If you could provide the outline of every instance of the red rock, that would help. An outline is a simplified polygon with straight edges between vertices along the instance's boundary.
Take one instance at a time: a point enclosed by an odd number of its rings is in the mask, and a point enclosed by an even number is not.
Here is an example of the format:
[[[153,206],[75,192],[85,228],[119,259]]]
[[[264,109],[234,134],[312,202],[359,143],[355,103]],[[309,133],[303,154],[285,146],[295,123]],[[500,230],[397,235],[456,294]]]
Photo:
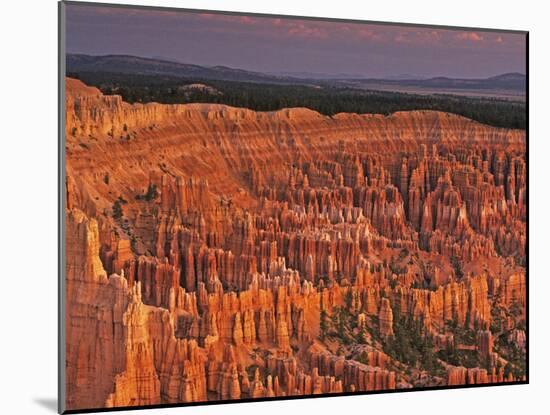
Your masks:
[[[393,314],[389,300],[386,298],[382,298],[381,303],[380,310],[378,315],[380,328],[380,335],[383,339],[389,337],[393,335]]]
[[[205,401],[209,400],[291,396],[429,386],[475,384],[515,380],[513,375],[505,376],[506,350],[493,348],[492,313],[497,313],[511,343],[525,351],[526,268],[527,167],[524,159],[526,132],[489,127],[458,116],[434,111],[399,112],[388,116],[343,114],[326,117],[305,108],[262,112],[211,104],[172,105],[124,103],[119,96],[106,96],[74,79],[67,79],[67,242],[66,385],[68,409]],[[447,376],[392,360],[386,347],[400,317],[422,321],[422,335],[431,338],[435,351],[466,347],[477,352],[484,368],[457,368],[443,361]],[[331,323],[341,308],[349,315],[348,340],[320,336],[322,311]],[[458,344],[463,327],[477,330],[476,344]],[[122,216],[113,215],[116,201],[122,205]],[[125,130],[131,132],[131,140],[119,138]],[[378,323],[380,336],[370,332]]]

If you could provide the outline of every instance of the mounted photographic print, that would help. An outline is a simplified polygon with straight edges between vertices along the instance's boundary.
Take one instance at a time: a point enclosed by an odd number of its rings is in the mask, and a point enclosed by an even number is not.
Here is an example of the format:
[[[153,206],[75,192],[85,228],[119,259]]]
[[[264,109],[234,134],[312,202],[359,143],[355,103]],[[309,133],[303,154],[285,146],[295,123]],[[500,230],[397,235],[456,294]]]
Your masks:
[[[60,2],[60,342],[59,395],[60,413],[318,397],[522,383],[528,383],[528,189],[527,32],[71,2]]]

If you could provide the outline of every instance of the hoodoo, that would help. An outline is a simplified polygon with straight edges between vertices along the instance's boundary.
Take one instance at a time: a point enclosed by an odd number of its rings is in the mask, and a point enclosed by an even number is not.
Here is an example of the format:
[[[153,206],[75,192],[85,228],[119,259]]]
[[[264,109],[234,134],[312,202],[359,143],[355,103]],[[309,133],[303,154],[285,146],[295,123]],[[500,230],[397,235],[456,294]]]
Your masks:
[[[66,229],[67,263],[66,353],[67,409],[74,409],[382,390],[423,386],[459,385],[520,380],[526,375],[521,356],[525,354],[526,252],[526,132],[488,126],[454,114],[434,111],[413,111],[382,115],[341,113],[330,117],[302,107],[263,112],[212,104],[128,104],[118,95],[106,95],[78,80],[66,78]]]

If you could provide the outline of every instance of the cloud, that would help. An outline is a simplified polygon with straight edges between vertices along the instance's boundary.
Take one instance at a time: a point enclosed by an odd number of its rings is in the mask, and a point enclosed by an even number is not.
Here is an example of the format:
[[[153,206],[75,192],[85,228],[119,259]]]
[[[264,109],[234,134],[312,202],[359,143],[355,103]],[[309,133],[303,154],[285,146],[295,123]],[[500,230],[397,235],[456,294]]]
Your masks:
[[[357,30],[355,30],[355,33],[359,38],[364,39],[374,40],[376,41],[383,40],[383,36],[378,32],[375,30],[369,29],[365,27],[363,28],[357,28]]]
[[[326,30],[316,27],[312,25],[308,25],[303,23],[299,23],[291,25],[287,32],[288,34],[294,36],[310,38],[327,38],[328,34]]]
[[[456,35],[456,39],[466,41],[479,42],[484,40],[483,36],[475,32],[461,32]]]
[[[395,33],[393,37],[393,41],[397,43],[406,44],[413,44],[422,45],[438,43],[443,38],[442,31],[440,30],[414,29],[416,30],[400,30]]]
[[[243,24],[250,25],[256,24],[256,20],[248,16],[242,16],[239,18],[239,22]]]

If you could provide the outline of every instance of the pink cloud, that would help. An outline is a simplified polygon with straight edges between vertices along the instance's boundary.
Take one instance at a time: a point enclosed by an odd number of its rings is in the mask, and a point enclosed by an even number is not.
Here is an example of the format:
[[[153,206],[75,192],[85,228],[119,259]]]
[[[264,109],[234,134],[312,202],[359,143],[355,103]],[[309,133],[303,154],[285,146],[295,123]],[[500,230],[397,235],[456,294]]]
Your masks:
[[[476,42],[483,41],[484,37],[474,32],[463,32],[458,34],[457,33],[456,38],[459,40],[463,40]]]
[[[363,39],[376,40],[381,40],[384,38],[377,31],[365,28],[358,28],[355,32],[355,34],[359,37]]]
[[[327,38],[328,34],[326,30],[311,25],[307,25],[303,23],[293,23],[286,32],[290,35],[309,38]]]
[[[239,20],[241,22],[239,23],[248,24],[256,24],[255,19],[252,18],[248,16],[241,16]]]
[[[248,16],[228,15],[209,13],[200,13],[196,15],[201,19],[204,19],[214,21],[233,23],[238,23],[250,25],[251,24],[255,24],[262,21],[257,18],[252,17]]]
[[[411,44],[420,44],[437,43],[442,39],[442,35],[441,31],[437,30],[407,30],[403,31],[399,31],[394,35],[393,40],[398,43]]]

